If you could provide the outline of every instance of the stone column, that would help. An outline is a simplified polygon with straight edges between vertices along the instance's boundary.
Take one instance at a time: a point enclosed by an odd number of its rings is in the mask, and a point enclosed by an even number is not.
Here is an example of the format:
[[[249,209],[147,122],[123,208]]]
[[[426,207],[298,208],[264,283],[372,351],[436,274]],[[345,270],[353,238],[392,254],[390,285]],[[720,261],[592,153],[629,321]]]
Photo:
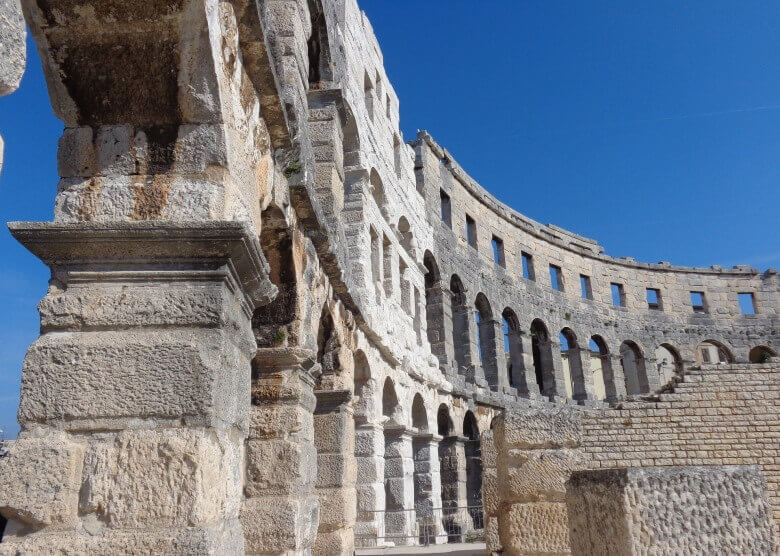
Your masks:
[[[503,323],[501,319],[491,319],[486,326],[489,341],[493,347],[495,355],[495,370],[491,369],[491,373],[494,373],[495,381],[488,380],[492,387],[502,393],[507,392],[510,387],[507,369],[507,356],[505,351],[503,329]],[[489,376],[486,371],[486,378]]]
[[[551,397],[551,400],[562,400],[566,399],[565,380],[564,381],[561,351],[561,345],[559,341],[551,339],[549,339],[549,354],[551,357],[551,366],[549,367],[552,371],[555,382],[555,390],[548,393]]]
[[[356,424],[355,437],[355,451],[357,472],[356,485],[357,513],[355,528],[356,542],[356,547],[370,547],[379,544],[378,539],[384,537],[384,523],[385,493],[384,485],[385,465],[384,431],[381,425],[370,423]]]
[[[385,536],[388,542],[406,546],[415,544],[414,534],[416,521],[414,509],[414,465],[412,445],[412,437],[409,430],[402,426],[393,425],[384,427],[385,441],[385,491],[386,499]]]
[[[355,460],[355,434],[353,414],[351,405],[352,395],[350,390],[315,392],[317,400],[314,419],[315,445],[317,452],[317,477],[316,490],[320,504],[320,519],[314,553],[326,556],[337,555],[351,556],[354,552],[354,530],[356,515],[355,483],[356,479]]]
[[[648,393],[654,392],[660,389],[661,385],[657,365],[657,361],[655,357],[645,357],[644,364],[645,375],[647,378],[646,388]],[[640,383],[642,382],[640,374]]]
[[[462,542],[465,531],[469,525],[463,518],[465,512],[461,509],[468,506],[465,444],[467,438],[459,436],[450,436],[442,439],[439,446],[439,452],[443,516],[444,526],[447,533],[449,542]]]
[[[465,310],[468,326],[467,356],[469,364],[466,374],[466,378],[478,386],[485,388],[488,384],[486,379],[484,366],[479,357],[479,337],[477,329],[476,318],[477,311],[475,307],[471,305],[466,305]]]
[[[109,224],[11,223],[12,234],[52,269],[49,292],[39,305],[42,335],[28,350],[24,363],[19,418],[23,430],[11,454],[0,463],[1,504],[11,516],[1,550],[29,553],[121,553],[129,549],[152,553],[243,553],[244,541],[239,520],[245,440],[249,426],[251,358],[256,348],[250,319],[255,306],[267,302],[276,289],[266,279],[267,268],[255,233],[237,221],[191,225],[160,222],[118,222]],[[2,478],[23,477],[13,485],[2,484]]]
[[[570,346],[568,353],[570,373],[571,373],[573,399],[582,404],[584,404],[589,401],[591,402],[595,400],[593,381],[589,366],[590,360],[587,359],[587,367],[582,358],[583,350],[587,354],[588,352],[584,350],[578,346]]]
[[[516,340],[523,347],[519,358],[523,363],[517,370],[513,369],[515,376],[519,376],[520,383],[525,383],[528,397],[533,398],[542,398],[543,385],[537,383],[535,368],[533,362],[533,343],[530,331],[521,330],[513,333],[517,335]],[[510,333],[510,341],[512,340],[511,331]]]
[[[448,340],[452,335],[452,316],[450,300],[451,294],[449,290],[444,288],[440,281],[431,287],[426,289],[426,302],[427,332],[432,352],[439,360],[440,367],[446,368],[454,362],[453,346]]]
[[[295,348],[259,349],[253,361],[251,432],[247,441],[245,495],[241,516],[248,554],[282,553],[287,554],[308,554],[314,545],[318,526],[319,504],[315,488],[317,473],[317,456],[314,441],[315,378],[320,373],[315,353]]]
[[[606,356],[605,361],[608,361],[612,374],[612,378],[615,388],[617,398],[624,398],[627,394],[624,372],[621,361],[621,358],[619,354],[610,354]]]
[[[437,544],[446,542],[441,517],[442,500],[440,467],[439,462],[439,448],[440,436],[426,433],[420,433],[413,438],[414,466],[414,487],[416,516],[420,526],[419,541],[428,544],[433,543]]]

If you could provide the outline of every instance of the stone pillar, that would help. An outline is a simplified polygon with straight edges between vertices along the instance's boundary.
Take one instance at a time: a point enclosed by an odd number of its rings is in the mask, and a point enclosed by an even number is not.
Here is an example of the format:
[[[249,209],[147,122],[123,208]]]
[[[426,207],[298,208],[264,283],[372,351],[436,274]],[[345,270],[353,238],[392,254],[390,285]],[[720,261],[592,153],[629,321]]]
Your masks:
[[[15,237],[49,266],[52,273],[49,291],[39,305],[42,335],[29,349],[24,362],[19,419],[23,430],[9,457],[2,459],[0,477],[21,477],[13,490],[1,483],[2,505],[11,516],[1,550],[29,553],[122,553],[131,545],[135,551],[155,553],[242,553],[245,547],[239,517],[243,471],[244,443],[249,427],[251,358],[256,348],[250,321],[255,305],[266,303],[274,293],[255,232],[238,222],[220,222],[197,226],[160,222],[113,223],[109,224],[14,223],[10,227]]]
[[[384,449],[384,431],[381,425],[369,423],[356,425],[355,436],[355,451],[357,472],[356,483],[357,514],[355,527],[356,547],[371,547],[380,544],[379,539],[384,537],[384,519],[385,499],[384,478],[385,472]]]
[[[621,358],[619,354],[610,354],[607,356],[609,359],[609,365],[612,372],[612,376],[616,392],[616,398],[623,398],[627,396],[626,383]]]
[[[385,536],[388,542],[406,546],[416,544],[414,536],[416,520],[414,508],[414,465],[412,445],[412,437],[409,431],[403,426],[391,425],[384,428],[385,442],[385,492],[386,504],[385,527]]]
[[[555,382],[554,391],[547,392],[551,399],[566,400],[565,379],[564,381],[561,351],[561,345],[559,341],[551,339],[548,342],[550,350],[542,350],[543,353],[546,351],[551,358],[550,362],[552,366],[548,367],[552,370]],[[544,360],[544,354],[542,356]]]
[[[441,478],[442,503],[444,527],[448,535],[449,542],[462,542],[465,537],[465,532],[470,525],[464,518],[463,508],[468,507],[465,443],[469,439],[459,436],[450,436],[442,439],[439,446],[439,454]]]
[[[522,365],[521,370],[516,372],[522,374],[520,381],[524,381],[530,398],[542,398],[543,384],[538,384],[537,381],[535,368],[533,362],[533,342],[531,332],[523,330],[517,332],[522,350]]]
[[[589,366],[590,360],[587,359],[587,367],[582,358],[582,352],[589,353],[578,346],[570,346],[568,353],[569,366],[572,382],[572,389],[573,399],[582,404],[586,402],[595,400],[593,381]]]
[[[439,461],[439,443],[442,437],[432,434],[422,433],[415,436],[413,440],[414,466],[414,486],[416,518],[419,524],[419,541],[426,544],[446,542],[441,517],[442,500],[441,485],[441,477]]]
[[[439,360],[440,367],[446,368],[454,362],[453,346],[448,340],[452,335],[452,318],[451,305],[449,301],[451,295],[450,291],[442,286],[440,281],[426,289],[426,305],[427,333],[432,352]]]
[[[246,497],[241,512],[247,554],[266,554],[270,553],[305,554],[310,552],[314,544],[318,526],[319,504],[315,490],[315,482],[317,475],[317,456],[314,443],[314,423],[313,412],[315,407],[314,382],[320,371],[314,353],[294,348],[259,349],[253,361],[252,401],[250,434],[247,443],[247,466],[244,492]]]
[[[495,380],[491,379],[488,380],[491,386],[499,392],[506,392],[510,388],[507,370],[507,356],[505,351],[503,329],[503,323],[501,319],[492,319],[486,323],[486,330],[488,334],[488,341],[493,347],[495,355],[495,361],[490,363],[495,366],[495,369],[490,369],[491,373],[494,373]],[[489,376],[486,368],[486,379]]]
[[[351,556],[354,552],[354,530],[356,515],[355,483],[356,479],[355,462],[355,430],[351,403],[352,395],[350,389],[340,391],[321,391],[315,392],[317,400],[314,419],[315,445],[317,452],[317,477],[316,490],[320,504],[320,519],[314,553],[326,556],[337,555]]]
[[[656,358],[654,357],[645,357],[644,366],[645,375],[647,378],[646,388],[648,393],[656,392],[661,387]],[[641,374],[640,376],[640,383],[641,381]]]
[[[0,44],[4,45],[0,59],[0,96],[8,95],[17,89],[21,80],[25,68],[26,56],[26,28],[18,0],[0,0]],[[0,172],[2,172],[4,144],[0,135]]]
[[[467,369],[466,378],[471,381],[476,385],[484,388],[488,386],[486,378],[484,366],[479,357],[479,337],[477,329],[476,318],[477,311],[475,307],[471,305],[467,305],[464,309],[467,315],[468,329],[467,358],[470,363]]]

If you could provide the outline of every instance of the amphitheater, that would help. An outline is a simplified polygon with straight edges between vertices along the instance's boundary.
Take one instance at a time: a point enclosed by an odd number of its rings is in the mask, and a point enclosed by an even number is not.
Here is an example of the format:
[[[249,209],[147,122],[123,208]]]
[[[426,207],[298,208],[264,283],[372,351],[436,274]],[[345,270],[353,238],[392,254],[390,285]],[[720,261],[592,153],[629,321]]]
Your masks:
[[[57,154],[59,175],[53,222],[10,222],[11,234],[52,269],[49,291],[39,305],[42,332],[25,357],[18,419],[23,431],[0,458],[0,554],[352,554],[356,548],[485,541],[490,552],[503,554],[776,553],[780,498],[780,368],[775,357],[780,343],[780,280],[775,269],[683,267],[608,256],[596,241],[517,213],[490,194],[427,131],[406,142],[399,130],[399,101],[389,80],[372,26],[354,0],[22,0],[22,11],[40,53],[54,113],[65,123]],[[625,489],[652,487],[665,516],[691,514],[708,541],[662,518],[658,536],[626,536],[657,544],[647,552],[584,543],[588,515],[601,516],[587,484],[602,476]],[[24,25],[14,0],[0,0],[0,95],[14,90],[24,66]],[[705,499],[714,490],[721,501],[691,511],[679,500]]]

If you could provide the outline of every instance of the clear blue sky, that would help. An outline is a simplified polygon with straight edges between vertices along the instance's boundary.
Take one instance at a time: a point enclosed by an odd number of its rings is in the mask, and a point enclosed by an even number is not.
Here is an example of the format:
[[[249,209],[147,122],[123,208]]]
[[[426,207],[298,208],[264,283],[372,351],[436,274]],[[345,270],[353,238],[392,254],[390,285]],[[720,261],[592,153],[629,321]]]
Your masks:
[[[565,2],[510,0],[362,0],[383,48],[387,70],[401,100],[401,120],[406,139],[413,139],[417,129],[427,129],[479,182],[505,202],[529,216],[599,240],[611,255],[697,266],[747,264],[763,268],[780,266],[777,217],[780,204],[780,56],[780,2],[662,1],[639,3],[573,0]],[[0,131],[6,140],[6,161],[0,181],[0,220],[50,220],[57,181],[55,145],[63,127],[52,115],[38,59],[33,53],[20,91],[0,99]],[[14,436],[21,363],[26,349],[39,333],[35,306],[46,290],[48,271],[2,230],[0,234],[0,304],[5,318],[0,321],[0,425]]]

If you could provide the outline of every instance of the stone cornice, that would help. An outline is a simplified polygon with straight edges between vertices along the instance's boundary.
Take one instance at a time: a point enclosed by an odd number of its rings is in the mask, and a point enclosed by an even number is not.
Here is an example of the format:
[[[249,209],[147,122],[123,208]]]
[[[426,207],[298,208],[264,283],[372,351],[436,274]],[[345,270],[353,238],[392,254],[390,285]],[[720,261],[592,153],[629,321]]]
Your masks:
[[[109,267],[113,270],[131,270],[141,265],[180,265],[227,266],[240,286],[250,308],[267,304],[276,296],[277,288],[269,281],[269,266],[261,250],[258,238],[247,223],[229,221],[182,222],[143,221],[139,222],[81,223],[12,222],[7,225],[13,236],[51,268],[92,266]]]

